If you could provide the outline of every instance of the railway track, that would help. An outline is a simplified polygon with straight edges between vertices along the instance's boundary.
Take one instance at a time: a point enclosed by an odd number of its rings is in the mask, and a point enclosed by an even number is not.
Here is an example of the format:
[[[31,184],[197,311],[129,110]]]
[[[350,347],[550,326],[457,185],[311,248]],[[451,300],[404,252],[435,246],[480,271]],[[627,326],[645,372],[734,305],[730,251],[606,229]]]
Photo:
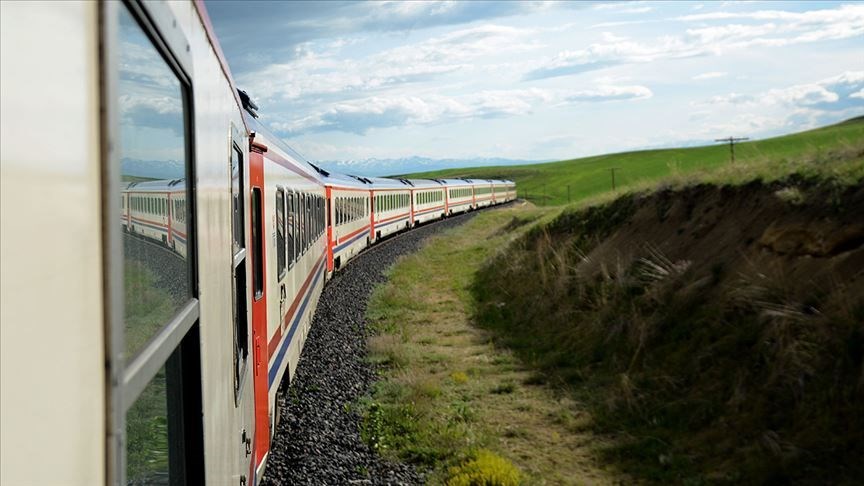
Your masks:
[[[386,462],[361,440],[359,426],[361,417],[354,411],[357,400],[366,395],[376,378],[376,370],[366,359],[366,342],[367,332],[365,314],[368,298],[375,285],[386,280],[385,271],[401,256],[417,251],[427,238],[442,231],[465,223],[477,213],[468,213],[426,225],[386,240],[364,251],[325,285],[293,382],[279,398],[282,414],[262,484],[271,486],[301,484],[420,484],[424,478],[410,465]]]
[[[138,235],[130,233],[124,233],[124,258],[128,261],[134,261],[144,266],[152,273],[156,280],[156,286],[170,294],[173,299],[180,301],[187,299],[190,294],[187,265],[185,259],[170,249],[163,245]]]

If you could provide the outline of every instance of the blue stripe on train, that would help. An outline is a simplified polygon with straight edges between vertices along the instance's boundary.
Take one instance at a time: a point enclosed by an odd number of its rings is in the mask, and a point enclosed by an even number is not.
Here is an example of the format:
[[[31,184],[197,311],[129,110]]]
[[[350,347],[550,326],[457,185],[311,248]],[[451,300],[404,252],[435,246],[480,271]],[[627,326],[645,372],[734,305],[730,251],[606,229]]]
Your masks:
[[[368,233],[365,231],[360,231],[359,233],[347,241],[339,245],[334,249],[334,253],[340,251],[349,245],[353,243],[358,239]],[[364,228],[364,230],[368,229],[369,228]]]
[[[322,266],[323,260],[317,264],[315,271],[315,277],[307,290],[302,303],[295,315],[288,333],[283,340],[274,362],[268,373],[268,390],[272,386],[285,355],[297,330],[300,321],[312,295],[312,292],[323,272],[320,271]]]

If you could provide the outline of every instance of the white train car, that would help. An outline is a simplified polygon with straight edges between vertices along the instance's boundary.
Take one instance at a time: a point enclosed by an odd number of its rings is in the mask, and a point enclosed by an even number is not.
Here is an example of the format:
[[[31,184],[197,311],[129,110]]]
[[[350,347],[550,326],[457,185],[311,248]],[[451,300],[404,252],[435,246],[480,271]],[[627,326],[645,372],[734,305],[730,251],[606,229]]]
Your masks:
[[[503,197],[504,202],[516,201],[516,183],[512,181],[508,180],[504,180],[500,182],[502,182],[504,186]]]
[[[345,265],[351,258],[370,245],[375,236],[372,230],[371,202],[372,184],[370,180],[363,178],[330,173],[323,177],[326,190],[328,205],[327,209],[328,217],[328,271],[333,272]]]
[[[381,178],[368,178],[372,183],[373,209],[373,217],[372,221],[373,227],[374,241],[398,232],[409,229],[411,224],[411,186],[404,180]]]
[[[493,204],[500,204],[509,201],[510,187],[511,183],[509,181],[501,180],[491,180],[492,186],[492,198]]]
[[[313,315],[325,281],[327,248],[325,213],[326,193],[318,171],[247,112],[246,122],[253,135],[250,148],[249,165],[253,226],[260,225],[260,260],[253,258],[253,262],[264,277],[263,281],[255,284],[251,311],[252,323],[252,345],[256,351],[254,360],[255,428],[255,478],[260,478],[267,460],[270,443],[279,415],[277,396],[281,385],[295,373],[305,339],[309,331]]]
[[[201,3],[126,2],[1,2],[2,116],[2,355],[2,484],[251,484],[255,482],[253,370],[248,325],[253,299],[251,284],[258,279],[246,249],[252,245],[248,222],[249,192],[249,181],[230,171],[248,164],[249,142],[239,102]],[[134,219],[159,214],[158,224],[168,226],[173,211],[185,225],[185,251],[151,244],[150,239],[173,244],[172,232],[146,228]],[[142,188],[160,183],[140,183],[124,196],[130,177],[178,181],[161,199]],[[19,203],[44,193],[61,204],[32,204],[23,212]],[[129,198],[148,197],[150,210],[130,212]],[[33,361],[33,348],[21,343],[38,343],[41,359]],[[122,230],[124,208],[127,226],[142,237]]]
[[[412,225],[417,225],[430,221],[439,219],[444,217],[446,208],[445,199],[445,185],[441,182],[436,180],[418,179],[407,179],[408,183],[412,186]]]
[[[464,212],[470,211],[473,207],[473,187],[471,183],[463,179],[444,179],[440,181],[447,187],[446,200],[446,210],[448,215],[458,214]]]
[[[409,225],[445,216],[448,185],[437,181],[384,181],[327,174],[308,163],[254,120],[254,105],[236,89],[202,3],[129,1],[72,3],[0,2],[2,185],[2,286],[0,354],[2,430],[0,484],[213,484],[256,485],[264,471],[277,415],[278,387],[293,375],[326,276],[377,239],[401,228],[406,210]],[[21,204],[45,193],[59,204]],[[39,355],[51,358],[34,360],[32,343],[38,344]]]
[[[187,236],[186,229],[186,188],[184,179],[158,180],[131,183],[122,191],[121,218],[125,231],[160,243],[185,257]]]
[[[474,190],[474,202],[475,208],[480,208],[490,206],[493,204],[493,183],[489,180],[475,180],[477,179],[468,181],[471,183]]]

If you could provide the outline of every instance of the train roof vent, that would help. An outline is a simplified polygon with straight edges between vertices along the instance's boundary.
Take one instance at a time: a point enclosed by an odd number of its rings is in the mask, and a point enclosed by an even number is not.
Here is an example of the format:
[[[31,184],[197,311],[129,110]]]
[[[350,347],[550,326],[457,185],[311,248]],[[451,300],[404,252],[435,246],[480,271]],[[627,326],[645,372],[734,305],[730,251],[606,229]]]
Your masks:
[[[180,183],[183,182],[183,179],[175,179],[168,183],[169,187],[171,187],[175,186]]]
[[[259,108],[245,91],[238,89],[238,93],[239,95],[244,109],[257,119],[258,117],[257,111]]]
[[[310,162],[307,162],[310,166],[314,168],[318,173],[326,177],[330,177],[330,173],[327,171]]]
[[[399,179],[399,181],[409,186],[413,187],[414,185],[412,182],[406,179],[402,178]]]
[[[352,175],[349,174],[348,176],[366,184],[370,184],[373,182],[368,179],[360,176]]]

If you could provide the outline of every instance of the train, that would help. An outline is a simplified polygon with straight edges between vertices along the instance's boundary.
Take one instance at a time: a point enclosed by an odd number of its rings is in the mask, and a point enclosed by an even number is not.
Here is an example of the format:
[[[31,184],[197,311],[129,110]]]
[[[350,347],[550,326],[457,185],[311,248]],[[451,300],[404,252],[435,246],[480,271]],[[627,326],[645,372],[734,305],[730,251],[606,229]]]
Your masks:
[[[266,128],[252,99],[236,86],[202,1],[162,2],[126,0],[95,2],[0,2],[2,118],[2,206],[2,291],[0,481],[4,484],[68,484],[83,485],[208,484],[248,486],[261,482],[279,414],[277,398],[294,376],[324,283],[366,248],[416,226],[516,199],[516,184],[507,180],[381,178],[332,173],[309,162]]]

